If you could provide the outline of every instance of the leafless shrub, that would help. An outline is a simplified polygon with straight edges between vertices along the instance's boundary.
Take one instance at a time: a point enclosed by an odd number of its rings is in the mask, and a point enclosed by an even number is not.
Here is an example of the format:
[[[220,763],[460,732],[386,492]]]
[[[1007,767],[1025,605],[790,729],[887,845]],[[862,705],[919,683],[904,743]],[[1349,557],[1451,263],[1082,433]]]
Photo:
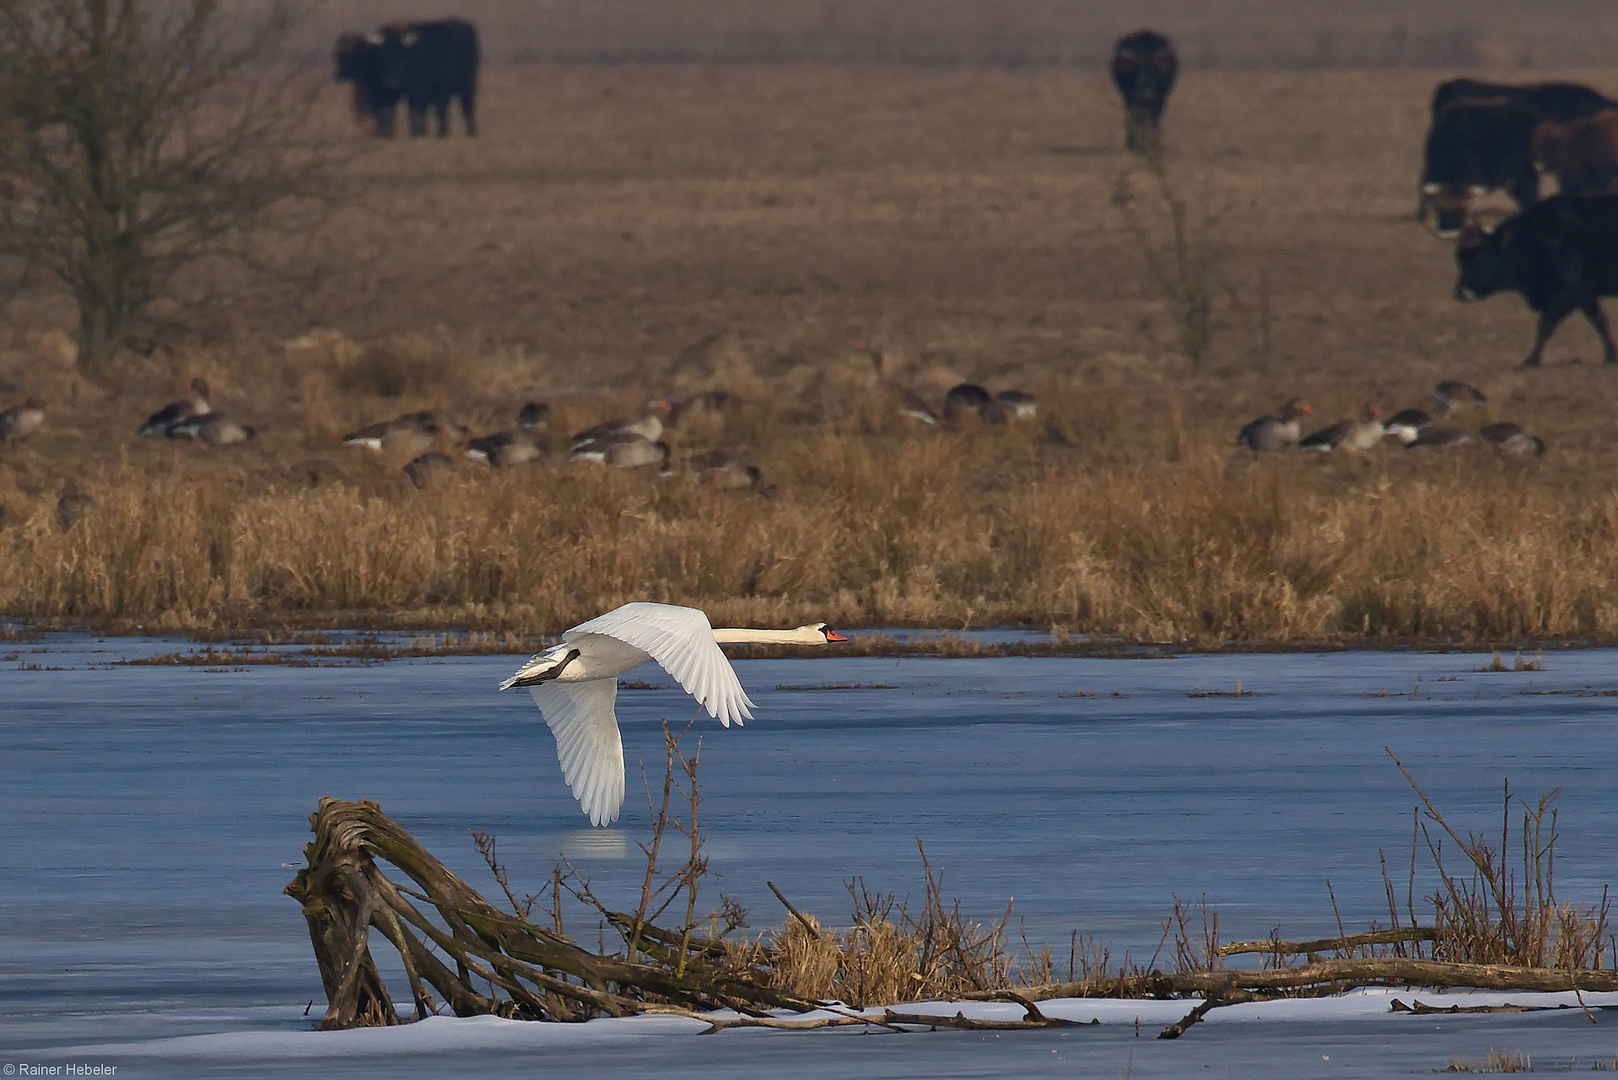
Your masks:
[[[1222,289],[1221,269],[1222,253],[1217,234],[1222,214],[1209,202],[1194,203],[1171,177],[1164,152],[1156,150],[1133,159],[1131,167],[1120,175],[1113,189],[1112,204],[1120,213],[1175,323],[1181,351],[1196,369],[1202,365],[1217,330],[1214,305]]]
[[[0,170],[17,190],[17,197],[0,200],[0,255],[14,291],[42,277],[70,294],[78,310],[77,363],[82,374],[99,376],[117,347],[152,341],[211,295],[203,268],[227,264],[262,269],[258,238],[287,204],[331,199],[336,189],[329,169],[331,151],[311,129],[311,81],[278,63],[280,47],[298,19],[295,7],[275,3],[257,22],[243,26],[219,0],[186,0],[166,5],[144,0],[0,0],[0,100],[10,128],[0,140]]]

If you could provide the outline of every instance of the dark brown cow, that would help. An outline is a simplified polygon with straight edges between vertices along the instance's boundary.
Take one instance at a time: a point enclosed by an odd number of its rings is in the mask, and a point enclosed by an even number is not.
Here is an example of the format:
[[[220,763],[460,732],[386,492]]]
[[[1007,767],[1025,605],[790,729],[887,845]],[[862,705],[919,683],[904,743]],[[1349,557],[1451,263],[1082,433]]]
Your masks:
[[[1141,30],[1124,36],[1116,42],[1110,72],[1125,107],[1126,148],[1134,152],[1149,153],[1158,147],[1159,123],[1178,72],[1178,59],[1171,43],[1165,36],[1150,30]]]
[[[1611,192],[1618,181],[1618,108],[1611,108],[1569,123],[1545,121],[1536,126],[1533,137],[1533,153],[1536,164],[1545,172],[1556,176],[1562,193],[1572,195],[1602,194]]]

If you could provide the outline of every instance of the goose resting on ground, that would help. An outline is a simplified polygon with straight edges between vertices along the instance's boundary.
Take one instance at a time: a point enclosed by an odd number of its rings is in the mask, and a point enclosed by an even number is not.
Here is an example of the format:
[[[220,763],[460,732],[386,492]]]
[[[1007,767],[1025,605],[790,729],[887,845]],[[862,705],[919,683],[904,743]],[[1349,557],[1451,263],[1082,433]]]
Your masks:
[[[1238,444],[1256,452],[1271,452],[1289,450],[1296,446],[1299,438],[1299,420],[1303,415],[1312,414],[1312,408],[1296,397],[1284,404],[1277,414],[1268,414],[1252,421],[1241,429],[1236,440]]]
[[[139,429],[138,434],[146,437],[166,435],[170,427],[193,417],[211,413],[210,399],[211,391],[207,382],[200,376],[191,379],[188,385],[194,396],[189,399],[176,400],[150,415]]]
[[[565,631],[560,644],[535,655],[499,688],[528,687],[557,743],[559,761],[567,784],[594,826],[616,821],[624,798],[625,778],[622,744],[615,711],[617,677],[649,661],[655,661],[725,727],[752,718],[752,705],[719,645],[726,643],[766,643],[820,646],[846,639],[817,622],[789,630],[713,629],[702,610],[650,602],[632,602]]]

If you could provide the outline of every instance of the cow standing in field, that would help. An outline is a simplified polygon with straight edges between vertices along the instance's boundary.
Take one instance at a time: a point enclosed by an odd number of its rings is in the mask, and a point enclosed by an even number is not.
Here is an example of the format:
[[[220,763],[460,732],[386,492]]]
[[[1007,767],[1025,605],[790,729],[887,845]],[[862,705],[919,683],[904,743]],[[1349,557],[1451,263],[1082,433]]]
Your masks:
[[[337,81],[353,83],[353,110],[358,120],[369,122],[375,135],[393,137],[397,107],[402,100],[408,109],[410,133],[417,138],[427,134],[429,108],[436,114],[438,136],[449,135],[449,107],[458,99],[468,135],[477,135],[476,102],[481,57],[478,33],[473,25],[457,18],[436,21],[392,24],[367,35],[343,34],[338,38],[334,51]]]
[[[394,136],[397,106],[402,94],[386,82],[383,66],[383,33],[375,32],[368,35],[346,33],[339,36],[334,47],[335,81],[350,83],[352,88],[352,111],[356,122],[369,125],[373,134],[382,137]]]
[[[438,137],[449,136],[449,109],[452,101],[458,99],[468,136],[477,135],[476,107],[478,78],[481,59],[479,35],[473,24],[457,18],[384,27],[380,64],[385,85],[401,94],[408,108],[411,136],[419,137],[427,135],[427,110],[432,109],[436,116]]]
[[[1441,83],[1434,90],[1430,107],[1431,116],[1435,119],[1443,108],[1455,101],[1465,99],[1505,98],[1524,106],[1541,119],[1565,123],[1585,117],[1607,108],[1618,107],[1618,103],[1595,90],[1576,83],[1556,82],[1517,85],[1494,83],[1458,77]]]
[[[1123,101],[1125,112],[1126,149],[1138,153],[1153,153],[1159,145],[1159,123],[1178,71],[1178,58],[1167,37],[1150,30],[1140,30],[1122,37],[1116,42],[1110,70],[1112,79]]]
[[[1424,222],[1430,209],[1438,215],[1437,232],[1446,238],[1457,235],[1474,198],[1494,189],[1505,189],[1523,210],[1538,201],[1539,192],[1534,145],[1535,128],[1542,122],[1569,123],[1618,105],[1598,92],[1578,84],[1555,82],[1515,86],[1455,78],[1438,85],[1431,100],[1432,121],[1426,143],[1417,218]]]
[[[1473,200],[1491,190],[1504,189],[1522,210],[1539,201],[1539,181],[1533,151],[1534,132],[1541,120],[1530,109],[1506,97],[1486,99],[1460,98],[1444,106],[1435,118],[1426,142],[1419,215],[1424,220],[1429,209],[1435,213],[1437,235],[1449,239],[1460,233]]]
[[[1482,299],[1499,292],[1516,291],[1539,316],[1534,344],[1522,367],[1539,367],[1545,343],[1563,319],[1576,310],[1583,312],[1601,338],[1605,363],[1618,363],[1618,354],[1598,298],[1618,295],[1618,195],[1577,197],[1559,195],[1544,201],[1492,228],[1473,224],[1464,232],[1455,252],[1459,271],[1455,297],[1462,301]]]

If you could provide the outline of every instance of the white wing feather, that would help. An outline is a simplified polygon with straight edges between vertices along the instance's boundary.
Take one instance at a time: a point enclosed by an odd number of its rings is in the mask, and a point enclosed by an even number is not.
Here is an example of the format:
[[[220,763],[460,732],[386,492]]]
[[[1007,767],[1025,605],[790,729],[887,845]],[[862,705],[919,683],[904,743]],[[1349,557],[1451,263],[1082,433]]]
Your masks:
[[[559,761],[567,784],[594,826],[602,826],[617,819],[624,797],[625,771],[621,738],[614,710],[617,682],[616,677],[577,682],[546,682],[529,689],[556,740]]]
[[[726,726],[752,718],[752,705],[729,662],[714,639],[712,628],[704,612],[694,608],[646,602],[633,602],[572,628],[566,635],[589,633],[609,635],[647,653],[715,718]]]

